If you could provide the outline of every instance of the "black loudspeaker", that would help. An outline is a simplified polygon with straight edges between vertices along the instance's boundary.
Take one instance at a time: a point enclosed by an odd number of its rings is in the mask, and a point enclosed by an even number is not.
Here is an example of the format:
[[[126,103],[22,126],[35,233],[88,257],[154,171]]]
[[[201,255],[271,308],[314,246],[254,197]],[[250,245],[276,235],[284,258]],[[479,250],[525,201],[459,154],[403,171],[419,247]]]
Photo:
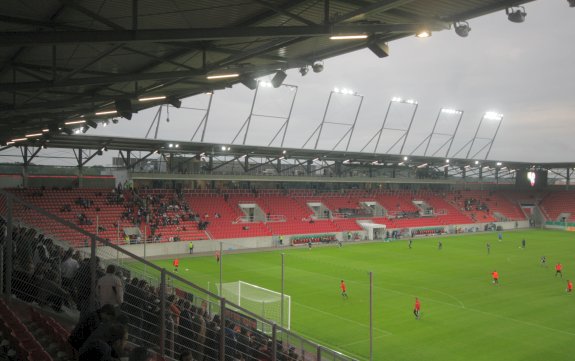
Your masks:
[[[119,115],[129,120],[132,118],[133,109],[132,106],[131,101],[128,99],[116,99],[115,102],[116,111],[117,111]]]
[[[381,43],[381,44],[376,41],[369,41],[367,45],[367,46],[374,54],[380,58],[383,58],[389,56],[389,48],[387,44],[388,43]]]

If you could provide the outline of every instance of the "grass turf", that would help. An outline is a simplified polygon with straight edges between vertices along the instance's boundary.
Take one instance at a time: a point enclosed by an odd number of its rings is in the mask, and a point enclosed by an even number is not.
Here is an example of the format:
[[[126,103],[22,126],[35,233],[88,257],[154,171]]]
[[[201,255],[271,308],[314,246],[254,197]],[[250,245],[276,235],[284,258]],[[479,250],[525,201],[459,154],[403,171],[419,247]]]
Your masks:
[[[333,349],[363,360],[369,359],[369,271],[373,272],[373,360],[487,360],[556,361],[572,359],[570,345],[575,339],[575,294],[565,293],[567,278],[575,279],[575,233],[537,230],[504,232],[502,242],[497,241],[497,233],[442,237],[443,249],[438,251],[438,238],[415,239],[411,250],[405,240],[386,243],[346,244],[342,249],[335,246],[315,247],[310,250],[305,247],[266,252],[225,254],[223,264],[223,281],[228,282],[241,280],[277,291],[281,288],[281,252],[285,253],[285,292],[292,297],[291,330]],[[219,282],[219,266],[212,255],[204,257],[180,257],[180,275],[203,287]],[[422,318],[416,321],[412,311],[416,295],[422,302]],[[340,295],[339,282],[342,278],[346,281],[349,296],[346,300]],[[495,270],[500,273],[500,285],[492,285],[490,273]],[[172,270],[171,259],[153,261],[168,270]],[[563,278],[554,276],[556,262],[563,263]],[[541,255],[547,256],[547,267],[540,265]],[[525,250],[520,247],[522,237],[528,242]],[[491,253],[487,254],[486,242],[491,243]]]

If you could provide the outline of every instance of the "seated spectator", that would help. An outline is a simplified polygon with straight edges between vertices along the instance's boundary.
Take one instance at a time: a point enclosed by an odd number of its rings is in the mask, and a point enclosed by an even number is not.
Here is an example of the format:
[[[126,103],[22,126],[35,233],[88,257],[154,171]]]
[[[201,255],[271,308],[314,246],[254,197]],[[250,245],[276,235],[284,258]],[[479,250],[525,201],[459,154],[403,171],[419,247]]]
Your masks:
[[[69,336],[68,341],[75,350],[79,350],[80,348],[94,331],[98,328],[101,323],[106,322],[110,322],[116,318],[116,309],[111,305],[105,305],[93,312],[79,322],[72,331]]]
[[[155,360],[154,356],[147,348],[143,347],[136,347],[131,351],[129,356],[128,361],[151,361]]]
[[[128,332],[125,325],[116,323],[111,325],[106,332],[101,334],[101,336],[86,341],[84,345],[80,348],[79,355],[79,361],[90,360],[120,360],[125,354],[126,345],[128,340]],[[104,358],[94,358],[94,349],[102,353]]]

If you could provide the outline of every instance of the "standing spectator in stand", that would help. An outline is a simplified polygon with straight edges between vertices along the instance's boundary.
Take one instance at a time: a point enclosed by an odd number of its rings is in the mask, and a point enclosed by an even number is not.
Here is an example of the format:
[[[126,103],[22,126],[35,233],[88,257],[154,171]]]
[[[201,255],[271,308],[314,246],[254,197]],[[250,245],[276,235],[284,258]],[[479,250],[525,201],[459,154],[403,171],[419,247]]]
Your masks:
[[[561,263],[557,263],[555,267],[556,271],[555,276],[560,275],[562,279],[563,276],[562,271],[562,265]]]
[[[70,294],[74,295],[74,288],[73,281],[74,277],[80,266],[77,260],[73,258],[74,252],[73,248],[69,248],[64,255],[60,268],[61,268],[62,284],[63,288],[67,290]]]
[[[123,303],[124,295],[124,286],[122,281],[119,277],[115,275],[116,269],[114,265],[108,265],[106,269],[106,274],[98,280],[97,285],[97,291],[98,299],[101,305],[110,304],[114,306],[119,307]]]

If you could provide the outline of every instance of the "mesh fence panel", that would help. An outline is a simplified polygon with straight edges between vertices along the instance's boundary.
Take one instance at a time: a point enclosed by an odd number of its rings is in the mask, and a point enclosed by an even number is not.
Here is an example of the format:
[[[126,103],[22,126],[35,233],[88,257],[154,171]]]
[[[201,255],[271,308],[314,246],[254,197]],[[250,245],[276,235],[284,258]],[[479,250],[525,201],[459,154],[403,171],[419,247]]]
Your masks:
[[[2,243],[2,275],[3,292],[9,291],[19,299],[58,311],[64,310],[82,320],[104,303],[117,303],[124,322],[128,324],[130,341],[162,353],[166,359],[177,359],[182,352],[191,352],[196,360],[258,360],[262,359],[294,361],[299,360],[319,361],[323,360],[348,361],[353,359],[322,347],[280,327],[243,307],[226,302],[213,293],[198,287],[178,275],[163,269],[138,257],[115,245],[113,238],[109,241],[98,236],[102,229],[79,223],[77,217],[64,210],[56,197],[47,199],[31,189],[22,200],[0,190],[0,239]],[[50,209],[38,207],[38,202]],[[12,241],[7,237],[12,229]]]

